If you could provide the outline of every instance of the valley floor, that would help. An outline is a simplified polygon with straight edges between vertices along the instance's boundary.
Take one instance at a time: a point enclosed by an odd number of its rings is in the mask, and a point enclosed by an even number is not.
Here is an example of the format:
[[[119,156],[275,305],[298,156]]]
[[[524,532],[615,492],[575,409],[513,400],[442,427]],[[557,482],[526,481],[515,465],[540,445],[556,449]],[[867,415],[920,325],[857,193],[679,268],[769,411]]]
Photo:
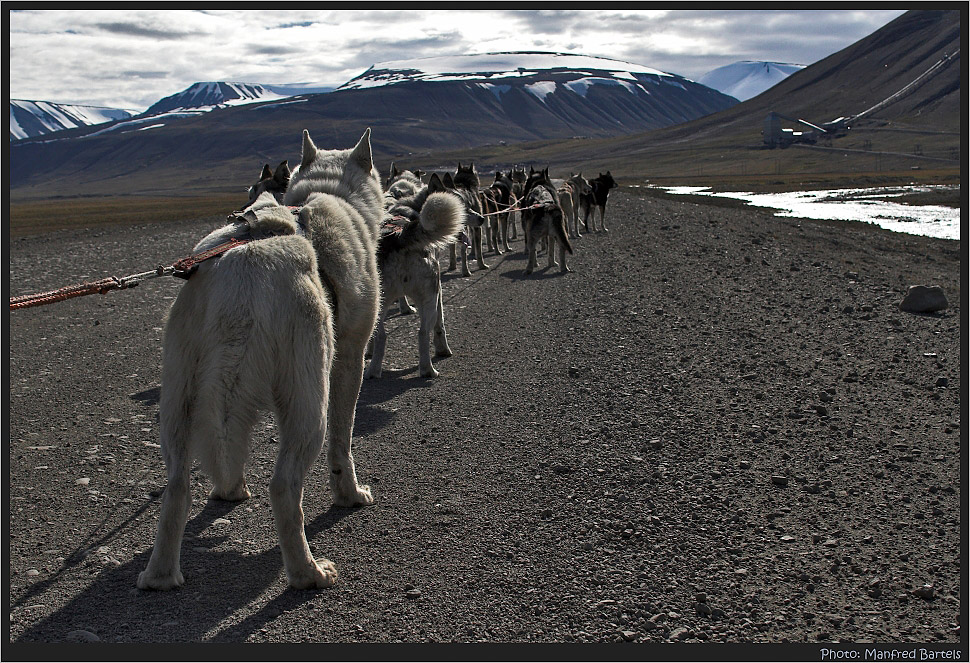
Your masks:
[[[767,211],[701,205],[619,191],[610,199],[608,231],[575,239],[569,274],[543,269],[525,278],[521,234],[511,254],[488,257],[491,270],[443,277],[446,325],[454,357],[435,360],[441,377],[431,381],[417,377],[416,316],[392,317],[383,378],[363,383],[353,446],[359,475],[379,500],[370,508],[332,507],[322,458],[307,481],[304,507],[311,550],[334,561],[341,575],[335,588],[318,592],[287,591],[268,499],[277,430],[269,415],[257,427],[248,479],[253,498],[241,504],[207,502],[209,484],[198,472],[182,558],[185,586],[170,593],[142,592],[134,585],[150,554],[165,476],[157,444],[161,327],[182,281],[156,279],[137,288],[9,313],[9,506],[10,642],[151,642],[372,643],[427,642],[608,643],[959,642],[961,605],[961,243],[896,234],[864,226],[772,218]],[[56,233],[12,240],[8,272],[13,295],[139,271],[182,257],[221,217],[172,224]],[[911,315],[896,308],[908,285],[941,285],[952,306],[942,315]],[[659,655],[644,647],[637,658]]]

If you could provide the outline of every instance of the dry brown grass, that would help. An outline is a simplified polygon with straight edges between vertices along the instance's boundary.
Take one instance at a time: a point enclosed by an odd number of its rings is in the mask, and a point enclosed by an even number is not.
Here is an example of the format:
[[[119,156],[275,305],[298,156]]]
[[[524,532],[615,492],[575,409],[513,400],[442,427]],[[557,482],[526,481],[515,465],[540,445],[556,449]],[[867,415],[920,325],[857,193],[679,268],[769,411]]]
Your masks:
[[[76,198],[10,203],[9,228],[10,236],[15,237],[39,234],[51,231],[75,228],[96,228],[123,225],[156,224],[219,215],[225,215],[245,203],[244,194],[224,194],[179,198],[146,197]]]

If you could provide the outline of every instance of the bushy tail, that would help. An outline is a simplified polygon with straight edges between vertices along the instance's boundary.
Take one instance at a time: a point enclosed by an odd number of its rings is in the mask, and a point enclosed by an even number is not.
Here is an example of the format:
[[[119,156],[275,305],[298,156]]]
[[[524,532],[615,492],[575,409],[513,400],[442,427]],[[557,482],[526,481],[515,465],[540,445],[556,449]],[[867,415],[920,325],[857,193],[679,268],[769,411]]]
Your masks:
[[[444,247],[455,240],[464,223],[464,206],[461,200],[452,194],[443,192],[429,194],[422,207],[419,218],[422,231],[419,240],[421,244],[431,247]]]
[[[565,249],[570,254],[574,254],[573,249],[569,240],[568,233],[566,227],[565,216],[559,216],[559,222],[553,224],[553,232],[558,240],[562,243]]]

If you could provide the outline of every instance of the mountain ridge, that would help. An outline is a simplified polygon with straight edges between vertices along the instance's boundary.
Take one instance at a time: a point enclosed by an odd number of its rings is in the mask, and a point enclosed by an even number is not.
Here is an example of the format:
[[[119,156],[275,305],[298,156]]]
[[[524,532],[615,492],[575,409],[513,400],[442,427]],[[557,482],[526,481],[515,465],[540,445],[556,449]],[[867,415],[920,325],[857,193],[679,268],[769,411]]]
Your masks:
[[[10,141],[39,136],[63,130],[95,125],[136,116],[139,111],[82,104],[69,104],[39,100],[9,99],[10,125]]]
[[[70,192],[119,191],[118,182],[125,182],[129,193],[172,181],[164,190],[219,186],[228,190],[249,179],[253,161],[295,158],[301,130],[307,128],[334,146],[354,144],[366,125],[374,128],[373,146],[378,161],[406,157],[413,152],[535,140],[586,138],[617,135],[676,124],[729,107],[737,100],[693,81],[641,65],[584,56],[566,58],[584,65],[545,70],[516,66],[514,74],[457,80],[413,80],[290,97],[255,98],[258,91],[244,90],[239,102],[213,106],[214,111],[201,113],[186,104],[219,100],[225,91],[215,84],[200,84],[185,95],[154,107],[181,115],[177,123],[149,114],[95,131],[68,134],[71,140],[17,141],[12,150],[12,190],[26,186],[66,196]],[[206,182],[187,178],[184,164],[203,158],[208,165]],[[79,165],[98,163],[96,171]]]

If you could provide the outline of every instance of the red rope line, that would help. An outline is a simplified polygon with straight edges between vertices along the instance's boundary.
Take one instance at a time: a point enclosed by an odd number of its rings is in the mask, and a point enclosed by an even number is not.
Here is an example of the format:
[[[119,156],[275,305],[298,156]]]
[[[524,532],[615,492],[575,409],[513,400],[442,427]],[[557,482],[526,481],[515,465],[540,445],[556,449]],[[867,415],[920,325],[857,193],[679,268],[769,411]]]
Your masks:
[[[71,298],[93,294],[104,294],[112,290],[129,288],[136,286],[141,278],[149,278],[153,276],[172,275],[187,278],[199,263],[220,255],[236,247],[246,244],[251,240],[242,240],[233,238],[228,242],[191,256],[181,259],[168,268],[159,267],[153,272],[148,272],[119,279],[112,276],[93,282],[88,282],[67,286],[54,290],[40,293],[16,296],[9,299],[9,310],[15,310],[58,302]]]

